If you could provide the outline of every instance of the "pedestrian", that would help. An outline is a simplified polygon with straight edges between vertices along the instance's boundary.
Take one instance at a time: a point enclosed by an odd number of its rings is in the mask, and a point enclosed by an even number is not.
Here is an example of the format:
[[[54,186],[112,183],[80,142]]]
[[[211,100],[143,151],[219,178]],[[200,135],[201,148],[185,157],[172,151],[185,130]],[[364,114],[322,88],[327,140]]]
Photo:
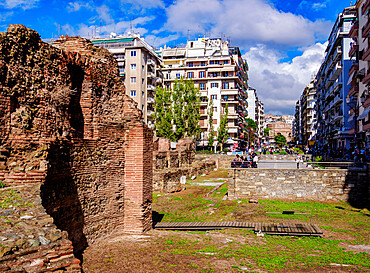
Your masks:
[[[295,162],[296,160],[297,168],[298,169],[299,169],[299,165],[301,160],[300,161],[300,156],[297,156]]]
[[[257,168],[258,158],[257,154],[255,154],[253,158],[253,168]]]

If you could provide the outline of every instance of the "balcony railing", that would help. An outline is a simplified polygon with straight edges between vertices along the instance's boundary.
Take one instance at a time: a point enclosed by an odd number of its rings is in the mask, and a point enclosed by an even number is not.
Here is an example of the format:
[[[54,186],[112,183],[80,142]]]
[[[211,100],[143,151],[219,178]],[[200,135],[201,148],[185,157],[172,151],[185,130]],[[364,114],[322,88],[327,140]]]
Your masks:
[[[353,57],[356,52],[358,51],[359,47],[359,45],[355,43],[351,43],[351,47],[349,52],[349,56],[352,57]]]
[[[353,63],[349,72],[349,76],[351,76],[354,72],[359,70],[359,64],[357,63]]]
[[[370,21],[368,21],[362,29],[362,38],[364,38],[364,39],[369,37],[370,27]]]
[[[348,95],[351,96],[352,96],[357,93],[359,92],[359,86],[353,86],[350,90]]]
[[[350,31],[349,33],[349,37],[353,38],[357,36],[357,34],[359,27],[359,23],[357,20],[352,26]]]
[[[363,55],[362,60],[365,61],[370,61],[370,46],[369,46]]]
[[[365,15],[367,11],[368,7],[369,9],[370,4],[370,0],[365,0],[367,1],[363,4],[362,8],[361,12],[362,10],[362,15]]]
[[[370,69],[368,69],[366,74],[362,81],[362,83],[366,85],[370,80]]]

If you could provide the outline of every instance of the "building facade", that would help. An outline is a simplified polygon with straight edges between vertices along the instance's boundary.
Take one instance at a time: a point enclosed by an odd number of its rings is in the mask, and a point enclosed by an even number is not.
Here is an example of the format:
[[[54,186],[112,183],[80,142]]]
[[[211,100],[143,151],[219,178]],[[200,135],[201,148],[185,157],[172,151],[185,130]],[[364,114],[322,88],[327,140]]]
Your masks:
[[[162,50],[164,81],[165,86],[171,89],[176,80],[182,78],[193,80],[196,88],[199,88],[201,96],[201,112],[200,125],[202,132],[202,138],[198,145],[208,145],[207,139],[209,130],[208,111],[209,102],[212,98],[213,104],[213,119],[212,123],[216,134],[221,120],[221,116],[225,114],[225,107],[228,106],[228,130],[229,138],[224,147],[227,147],[239,142],[245,130],[246,121],[244,120],[250,116],[247,109],[248,104],[247,100],[248,96],[247,92],[248,68],[246,61],[242,59],[240,51],[238,47],[232,47],[227,43],[218,38],[213,39],[209,38],[200,38],[195,41],[188,41],[185,47],[179,48],[165,48]]]
[[[327,48],[325,58],[316,76],[315,83],[315,88],[317,92],[317,132],[318,147],[324,151],[332,151],[348,149],[354,136],[349,133],[354,124],[349,120],[349,114],[350,106],[346,101],[349,91],[349,87],[347,83],[349,79],[349,73],[352,63],[348,54],[352,40],[349,36],[349,32],[351,27],[352,22],[356,19],[356,10],[354,6],[345,8],[343,12],[339,14],[330,34]]]
[[[316,94],[316,90],[314,86],[315,81],[311,81],[311,83],[305,87],[304,91],[303,91],[299,100],[296,104],[296,110],[294,118],[293,127],[293,132],[295,144],[314,146],[316,143],[316,129],[317,125],[316,114],[316,102],[317,98]]]
[[[96,46],[105,48],[109,50],[117,60],[120,74],[124,81],[126,89],[126,94],[131,97],[137,102],[137,106],[143,113],[144,122],[148,124],[149,127],[153,127],[152,115],[154,112],[154,106],[153,108],[156,87],[163,84],[163,74],[161,70],[161,59],[150,45],[143,38],[136,34],[125,36],[117,36],[113,34],[108,38],[96,38],[92,39],[92,43]]]
[[[264,107],[263,103],[259,100],[258,95],[256,89],[249,87],[247,90],[248,97],[247,100],[247,106],[248,118],[251,118],[256,123],[257,127],[257,129],[255,133],[256,139],[256,145],[261,144],[262,138],[263,138],[264,112]]]
[[[350,116],[348,120],[353,121],[353,125],[350,129],[350,134],[354,136],[354,141],[352,142],[352,146],[356,146],[370,148],[370,94],[369,90],[370,80],[370,27],[369,13],[370,9],[370,0],[358,0],[355,5],[357,18],[352,25],[349,35],[353,40],[349,53],[352,60],[352,66],[349,72],[349,79],[348,83],[350,87],[349,95],[346,98],[350,106]]]

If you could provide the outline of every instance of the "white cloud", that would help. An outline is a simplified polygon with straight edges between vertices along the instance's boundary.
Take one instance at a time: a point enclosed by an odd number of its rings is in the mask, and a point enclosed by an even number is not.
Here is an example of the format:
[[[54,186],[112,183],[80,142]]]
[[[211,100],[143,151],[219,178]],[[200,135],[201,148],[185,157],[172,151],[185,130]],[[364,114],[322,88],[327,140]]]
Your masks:
[[[79,1],[75,2],[69,2],[67,6],[68,13],[69,12],[75,12],[81,10],[83,8],[92,9],[91,5],[87,2],[82,2]]]
[[[20,8],[21,8],[24,10],[30,9],[35,7],[39,1],[40,0],[6,0],[0,2],[0,5],[7,9]]]
[[[114,23],[114,20],[111,14],[111,12],[109,8],[105,5],[103,5],[101,6],[96,8],[96,10],[98,14],[100,19],[106,23],[110,24]]]
[[[132,24],[135,32],[143,35],[148,32],[147,29],[138,26],[151,21],[155,18],[152,16],[148,16],[146,17],[139,17],[132,21],[122,21],[115,23],[114,22],[106,25],[98,26],[100,27],[92,26],[88,26],[85,24],[79,24],[76,28],[68,24],[62,26],[63,33],[71,36],[78,36],[90,38],[93,36],[110,34],[112,32],[119,34],[123,34],[130,30]]]
[[[5,21],[6,20],[14,14],[13,12],[4,12],[0,14],[0,22],[3,21]]]
[[[221,32],[231,37],[233,41],[237,41],[239,44],[254,41],[292,46],[305,46],[314,43],[318,37],[327,37],[330,30],[330,23],[322,20],[311,21],[301,16],[277,10],[275,7],[265,0],[205,0],[201,1],[195,0],[180,0],[166,9],[168,20],[164,28],[169,31],[187,33],[188,30],[193,33],[201,33],[205,31],[210,31],[216,36],[221,36]]]
[[[327,3],[331,0],[322,1],[320,2],[316,2],[312,3],[312,2],[307,0],[302,0],[298,6],[298,9],[301,10],[311,9],[315,11],[318,11],[323,9],[327,7]]]
[[[138,10],[143,9],[160,8],[164,8],[165,6],[162,0],[121,0],[121,3],[124,4],[130,4],[134,7],[133,8]]]
[[[175,41],[180,38],[179,35],[175,34],[176,35],[171,35],[164,37],[160,37],[152,35],[149,35],[145,36],[145,40],[152,46],[157,48],[166,44],[172,41]]]
[[[283,62],[284,56],[278,51],[272,49],[268,49],[265,45],[259,45],[250,49],[243,57],[247,60],[250,69],[249,74],[249,85],[257,89],[258,94],[260,98],[265,105],[265,111],[268,113],[293,113],[295,104],[302,92],[305,86],[307,85],[318,70],[322,62],[327,44],[316,43],[315,45],[303,49],[302,54],[294,58],[289,62]]]

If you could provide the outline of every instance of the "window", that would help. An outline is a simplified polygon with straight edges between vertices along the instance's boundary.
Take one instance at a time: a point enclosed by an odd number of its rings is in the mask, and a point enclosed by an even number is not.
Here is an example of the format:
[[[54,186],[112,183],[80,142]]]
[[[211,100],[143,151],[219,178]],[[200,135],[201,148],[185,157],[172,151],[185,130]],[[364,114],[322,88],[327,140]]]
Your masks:
[[[217,72],[211,72],[210,74],[209,72],[209,77],[217,77]]]
[[[223,82],[222,85],[222,89],[229,89],[229,83],[227,82]]]
[[[199,74],[199,78],[205,78],[205,71],[200,71]]]
[[[121,75],[122,74],[126,72],[125,71],[124,67],[119,67],[119,71]]]
[[[193,67],[193,62],[189,62],[188,65],[188,67]]]
[[[194,72],[188,72],[188,78],[191,78],[189,79],[194,78]]]
[[[211,88],[218,88],[218,83],[211,83]]]
[[[176,78],[178,79],[182,78],[181,77],[180,73],[176,73]]]
[[[228,77],[228,72],[223,72],[223,77]]]
[[[228,101],[228,95],[224,95],[222,98],[223,101]]]
[[[131,66],[130,64],[131,70],[136,70],[136,64],[131,64]]]
[[[224,64],[229,64],[229,61],[228,60],[224,60]]]
[[[215,64],[219,64],[220,63],[219,60],[215,60]]]
[[[131,56],[136,56],[136,51],[134,50],[132,51],[131,52]]]
[[[143,90],[142,95],[143,99],[145,95],[144,91]]]
[[[217,112],[217,107],[213,107],[213,112]]]
[[[206,66],[206,62],[205,61],[201,61],[201,66]]]
[[[212,59],[210,62],[210,65],[213,65],[214,63],[214,61]]]
[[[136,95],[136,91],[135,90],[131,90],[130,95],[132,96],[130,97],[135,97]]]
[[[213,100],[217,100],[217,95],[211,95],[211,99]]]
[[[200,91],[201,90],[205,90],[205,83],[200,83],[199,86]]]
[[[131,77],[130,82],[132,83],[136,83],[136,77]]]

